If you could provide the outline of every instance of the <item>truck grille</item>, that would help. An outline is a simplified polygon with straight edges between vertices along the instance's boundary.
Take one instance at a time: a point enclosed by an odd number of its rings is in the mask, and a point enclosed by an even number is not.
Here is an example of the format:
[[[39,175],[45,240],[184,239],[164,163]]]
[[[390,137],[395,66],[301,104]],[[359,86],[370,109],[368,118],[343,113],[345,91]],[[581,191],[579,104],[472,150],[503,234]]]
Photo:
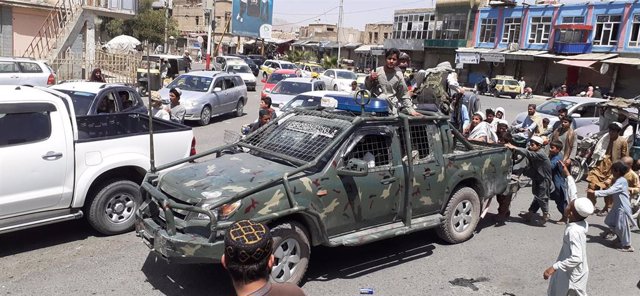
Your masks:
[[[183,210],[172,208],[171,210],[176,220],[180,220],[184,221],[189,212],[185,210]],[[184,205],[195,205],[183,201],[176,198],[172,196],[165,191],[161,190],[169,199],[176,203]],[[164,219],[164,215],[162,211],[160,213],[162,218]]]

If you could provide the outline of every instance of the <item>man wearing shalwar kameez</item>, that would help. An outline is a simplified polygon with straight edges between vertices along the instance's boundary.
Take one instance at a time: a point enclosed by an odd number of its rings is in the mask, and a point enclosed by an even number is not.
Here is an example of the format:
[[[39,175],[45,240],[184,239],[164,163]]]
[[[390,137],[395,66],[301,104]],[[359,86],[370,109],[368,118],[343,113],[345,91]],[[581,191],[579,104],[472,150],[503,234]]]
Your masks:
[[[613,205],[605,219],[605,224],[610,227],[612,233],[604,233],[605,238],[613,238],[614,233],[620,243],[616,246],[618,250],[626,252],[633,252],[634,248],[631,246],[630,227],[637,227],[632,215],[629,197],[629,190],[628,183],[624,176],[629,169],[622,161],[618,161],[612,164],[611,169],[613,176],[614,183],[608,189],[602,190],[595,190],[589,189],[588,192],[593,194],[597,197],[605,197],[610,196],[613,200]]]
[[[562,248],[555,263],[550,267],[546,269],[543,275],[544,279],[550,279],[547,294],[551,296],[581,295],[587,295],[586,290],[589,271],[587,260],[586,240],[586,236],[588,229],[588,224],[584,219],[594,212],[594,206],[590,200],[586,198],[577,198],[571,201],[565,212],[569,220],[564,232]]]

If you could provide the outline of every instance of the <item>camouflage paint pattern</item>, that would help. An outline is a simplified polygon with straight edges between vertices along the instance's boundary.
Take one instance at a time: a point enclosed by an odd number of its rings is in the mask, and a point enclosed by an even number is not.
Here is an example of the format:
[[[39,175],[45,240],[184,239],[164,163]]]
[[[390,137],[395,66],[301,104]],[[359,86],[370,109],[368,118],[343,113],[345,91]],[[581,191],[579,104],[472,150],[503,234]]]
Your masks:
[[[226,155],[199,163],[190,164],[167,172],[160,177],[158,188],[176,202],[208,209],[210,205],[234,202],[237,195],[262,185],[269,187],[242,198],[239,208],[226,220],[217,221],[218,227],[213,230],[213,240],[209,242],[209,218],[187,210],[174,208],[169,210],[183,216],[176,216],[176,224],[180,230],[173,237],[167,234],[166,228],[150,208],[157,207],[158,202],[146,197],[143,207],[136,214],[136,230],[153,250],[171,261],[186,262],[217,262],[222,254],[224,227],[232,221],[250,219],[269,222],[297,212],[311,218],[319,228],[308,229],[316,244],[339,245],[353,245],[411,232],[396,225],[403,222],[402,211],[405,186],[409,186],[409,205],[417,227],[435,227],[440,223],[442,210],[456,187],[462,182],[467,182],[477,187],[480,198],[488,198],[506,189],[511,170],[511,153],[503,147],[472,144],[474,149],[470,151],[453,151],[450,139],[443,140],[443,135],[452,135],[445,120],[435,123],[432,119],[429,134],[430,155],[422,160],[412,160],[410,164],[404,155],[397,132],[392,132],[391,155],[391,164],[378,167],[370,168],[368,174],[360,177],[341,175],[338,169],[344,166],[347,145],[343,144],[318,171],[308,170],[287,179],[289,193],[282,177],[297,168],[246,153]],[[413,165],[413,178],[405,176],[405,165]],[[292,213],[291,197],[297,204]],[[356,235],[346,236],[341,234],[355,231]],[[385,224],[375,229],[370,227]],[[389,130],[389,124],[382,125]]]

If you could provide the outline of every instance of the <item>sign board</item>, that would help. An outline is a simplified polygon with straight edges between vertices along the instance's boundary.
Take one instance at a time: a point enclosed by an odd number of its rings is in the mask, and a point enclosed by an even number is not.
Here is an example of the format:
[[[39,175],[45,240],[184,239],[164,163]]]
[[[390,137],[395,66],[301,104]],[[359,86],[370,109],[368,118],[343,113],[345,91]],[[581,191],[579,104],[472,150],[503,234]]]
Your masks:
[[[478,53],[456,53],[456,63],[467,64],[479,64],[480,60],[480,54]]]
[[[464,68],[464,64],[462,63],[456,63],[456,69],[462,69]]]
[[[371,51],[371,55],[377,55],[375,56],[383,55],[384,53],[384,49],[376,49],[372,48]]]
[[[504,54],[498,53],[482,53],[481,56],[483,61],[490,62],[504,63],[505,62],[505,58]]]
[[[274,0],[233,0],[232,7],[232,16],[231,31],[232,35],[246,37],[267,39],[271,37],[271,27],[273,16],[273,4]]]

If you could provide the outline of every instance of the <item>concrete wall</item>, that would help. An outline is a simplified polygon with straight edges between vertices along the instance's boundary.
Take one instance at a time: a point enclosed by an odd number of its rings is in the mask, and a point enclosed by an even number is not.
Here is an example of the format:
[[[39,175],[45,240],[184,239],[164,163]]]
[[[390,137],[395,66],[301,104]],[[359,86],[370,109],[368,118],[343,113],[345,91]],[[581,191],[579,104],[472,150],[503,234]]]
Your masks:
[[[13,29],[12,8],[7,6],[0,6],[0,56],[9,56],[13,55]]]
[[[33,8],[13,7],[13,14],[12,18],[13,24],[13,56],[22,56],[33,39],[43,24],[49,12],[49,10]]]
[[[173,17],[177,22],[178,26],[178,30],[182,32],[206,32],[208,28],[207,27],[206,21],[204,13],[204,9],[200,7],[174,6],[173,13]]]
[[[392,37],[393,28],[393,24],[365,24],[365,30],[363,34],[363,44],[384,44],[384,40]],[[375,37],[377,33],[377,38]],[[387,34],[386,39],[385,34]]]

